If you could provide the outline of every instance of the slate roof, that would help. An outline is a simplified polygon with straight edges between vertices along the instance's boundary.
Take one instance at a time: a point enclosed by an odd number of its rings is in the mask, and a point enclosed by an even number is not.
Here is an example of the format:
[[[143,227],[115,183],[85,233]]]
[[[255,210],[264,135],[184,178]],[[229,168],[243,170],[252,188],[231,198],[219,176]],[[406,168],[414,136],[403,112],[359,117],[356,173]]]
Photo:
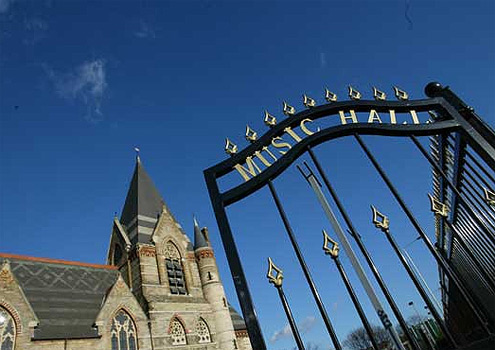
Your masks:
[[[114,266],[88,264],[4,254],[0,254],[0,265],[8,259],[12,271],[40,322],[34,333],[34,339],[62,339],[87,338],[98,337],[97,331],[93,326],[106,294],[118,277],[118,271]]]
[[[233,323],[234,329],[235,331],[242,330],[246,330],[247,328],[244,320],[234,308],[229,304],[229,310],[231,318]]]
[[[208,245],[204,236],[200,229],[197,221],[195,217],[194,219],[194,248],[195,250],[201,248],[208,247]]]
[[[149,235],[140,235],[139,225],[140,226],[151,228],[155,225],[150,225],[145,221],[139,221],[133,223],[134,219],[139,219],[137,215],[155,219],[162,213],[164,202],[152,180],[145,170],[138,157],[123,209],[120,221],[126,227],[129,232],[133,230],[131,226],[138,225],[137,241],[142,242],[149,242]],[[137,239],[130,239],[135,243]]]
[[[178,228],[184,235],[186,234],[177,221],[154,184],[151,178],[145,170],[139,157],[136,157],[136,164],[122,212],[120,221],[125,227],[131,241],[134,244],[138,242],[143,243],[149,243],[151,239],[151,233],[156,225],[159,217],[161,214],[169,215],[176,224]],[[190,244],[187,250],[193,250],[192,244]]]

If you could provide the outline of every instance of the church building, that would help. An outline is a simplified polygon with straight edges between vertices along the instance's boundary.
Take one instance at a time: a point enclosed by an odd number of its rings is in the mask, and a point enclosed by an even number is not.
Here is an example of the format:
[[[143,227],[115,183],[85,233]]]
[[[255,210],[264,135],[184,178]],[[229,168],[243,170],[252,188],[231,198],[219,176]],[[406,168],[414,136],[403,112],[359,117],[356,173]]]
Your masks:
[[[165,203],[138,157],[120,220],[116,216],[113,220],[106,265],[99,265],[14,255],[0,253],[0,350],[159,350],[163,349],[190,350],[252,350],[243,319],[229,304],[219,275],[214,252],[211,246],[207,228],[200,228],[195,219],[193,227],[194,245],[190,240]]]

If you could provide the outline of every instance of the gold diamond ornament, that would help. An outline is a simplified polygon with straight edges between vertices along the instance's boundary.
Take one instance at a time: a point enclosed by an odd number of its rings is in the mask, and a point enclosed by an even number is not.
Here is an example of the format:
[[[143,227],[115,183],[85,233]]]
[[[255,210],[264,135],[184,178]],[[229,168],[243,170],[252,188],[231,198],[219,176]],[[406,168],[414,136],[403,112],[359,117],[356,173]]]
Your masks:
[[[303,103],[305,107],[310,108],[315,107],[316,105],[316,101],[312,98],[304,94],[303,97]]]
[[[250,142],[255,142],[257,139],[257,133],[247,125],[246,127],[245,138]]]
[[[393,86],[394,91],[395,95],[398,100],[408,100],[409,98],[408,93],[403,90],[399,89],[397,86]]]
[[[238,147],[227,138],[226,139],[225,148],[225,152],[230,155],[237,153]]]
[[[375,100],[380,101],[384,101],[386,100],[386,96],[385,92],[379,90],[375,87],[373,87],[373,95],[375,99]]]
[[[349,91],[348,96],[353,100],[360,100],[362,96],[360,92],[355,89],[351,86],[349,85],[348,89]]]
[[[390,224],[388,217],[381,213],[373,206],[371,206],[373,213],[373,219],[372,221],[376,228],[378,228],[383,231],[385,231],[389,229],[389,222]]]
[[[337,95],[329,90],[327,87],[325,90],[325,99],[329,102],[336,102],[337,100]]]
[[[283,278],[283,271],[275,265],[270,257],[268,259],[269,266],[267,274],[267,277],[270,283],[274,284],[275,287],[280,287],[282,286]]]
[[[283,113],[288,116],[291,116],[295,114],[295,108],[292,106],[291,106],[284,101],[283,104]]]
[[[443,203],[430,194],[428,194],[428,196],[430,200],[431,207],[431,211],[436,215],[442,216],[443,217],[447,217],[449,213],[449,209],[447,205]]]
[[[339,244],[329,236],[325,230],[322,230],[323,235],[324,239],[323,247],[322,247],[326,255],[330,255],[333,258],[337,258],[339,254]]]

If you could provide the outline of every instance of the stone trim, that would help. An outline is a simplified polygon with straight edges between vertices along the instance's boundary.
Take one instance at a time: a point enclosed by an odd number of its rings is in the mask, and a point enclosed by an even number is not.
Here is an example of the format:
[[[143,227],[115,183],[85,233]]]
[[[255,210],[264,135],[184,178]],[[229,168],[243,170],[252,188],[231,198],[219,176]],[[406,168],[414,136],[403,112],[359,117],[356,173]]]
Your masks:
[[[212,250],[209,248],[196,252],[196,257],[198,261],[205,258],[214,258],[214,254]]]
[[[235,336],[238,338],[247,337],[249,336],[247,330],[238,330],[236,331],[235,332]]]
[[[16,329],[16,335],[18,335],[22,333],[22,325],[20,317],[16,309],[8,303],[4,299],[0,299],[0,307],[2,307],[9,312],[12,317],[14,320],[15,325]]]
[[[72,261],[60,260],[48,258],[43,258],[28,256],[12,254],[4,253],[0,253],[0,258],[13,259],[41,262],[50,263],[69,265],[85,267],[99,268],[104,269],[117,270],[118,267],[110,265],[95,264],[79,262]]]
[[[139,246],[138,250],[139,252],[139,256],[148,257],[155,257],[156,255],[156,250],[154,246]]]

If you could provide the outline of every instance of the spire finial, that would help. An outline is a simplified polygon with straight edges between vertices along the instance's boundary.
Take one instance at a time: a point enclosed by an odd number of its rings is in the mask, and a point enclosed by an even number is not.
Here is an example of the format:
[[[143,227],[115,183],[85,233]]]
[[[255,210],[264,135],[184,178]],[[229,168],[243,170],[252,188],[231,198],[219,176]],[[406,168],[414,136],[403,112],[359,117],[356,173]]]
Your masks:
[[[207,243],[204,235],[201,231],[199,227],[199,225],[196,219],[195,215],[193,215],[194,227],[194,247],[195,251],[196,249],[208,247],[208,243]]]
[[[136,158],[137,162],[140,162],[140,158],[139,153],[140,155],[140,149],[138,147],[134,147],[134,151],[136,152]]]

